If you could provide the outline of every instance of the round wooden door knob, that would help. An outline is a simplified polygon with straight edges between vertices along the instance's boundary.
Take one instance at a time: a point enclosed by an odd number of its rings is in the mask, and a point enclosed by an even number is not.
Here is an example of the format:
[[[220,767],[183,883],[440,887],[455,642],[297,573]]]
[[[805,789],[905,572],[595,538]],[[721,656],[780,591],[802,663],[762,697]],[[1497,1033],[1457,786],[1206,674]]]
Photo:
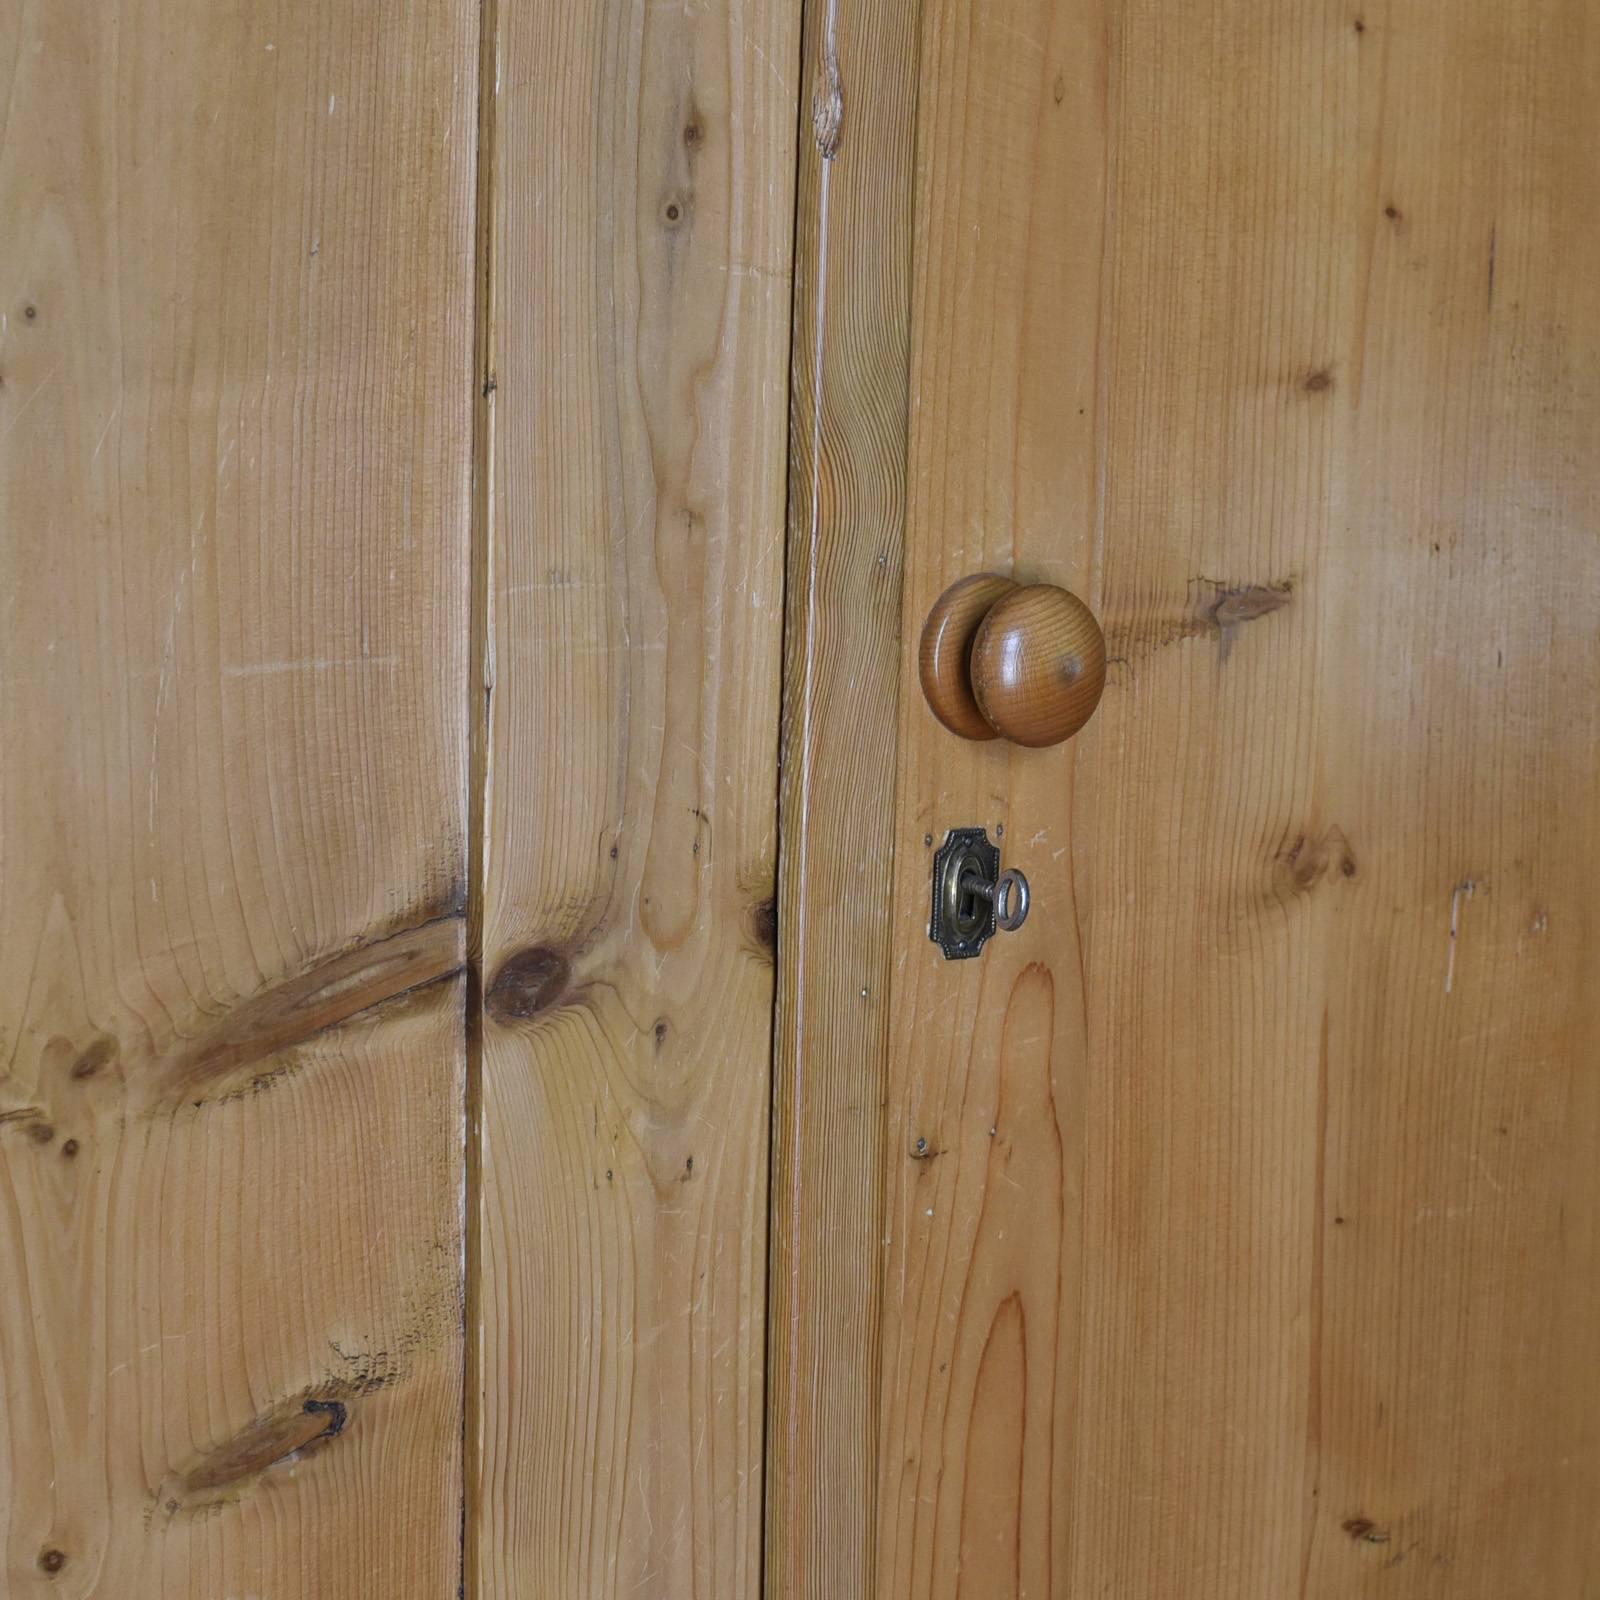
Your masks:
[[[1089,608],[1070,591],[1051,585],[1020,585],[994,574],[978,574],[959,580],[938,599],[925,622],[919,650],[919,676],[931,710],[945,727],[967,739],[984,740],[1000,736],[1027,747],[1049,746],[1068,739],[1086,724],[1099,702],[1106,676],[1104,635]]]

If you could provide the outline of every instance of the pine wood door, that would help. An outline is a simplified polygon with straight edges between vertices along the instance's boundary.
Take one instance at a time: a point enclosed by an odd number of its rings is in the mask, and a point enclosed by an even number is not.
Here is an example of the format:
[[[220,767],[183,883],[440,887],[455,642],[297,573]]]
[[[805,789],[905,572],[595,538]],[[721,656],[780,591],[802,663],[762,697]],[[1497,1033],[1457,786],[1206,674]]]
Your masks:
[[[810,9],[800,179],[774,1169],[767,1592],[784,1600],[1463,1597],[1577,1600],[1600,1591],[1600,1165],[1600,292],[1592,165],[1600,134],[1600,16],[1582,0],[1406,4],[1377,0],[839,1]],[[931,718],[916,680],[916,633],[946,584],[984,569],[1073,588],[1104,623],[1110,682],[1087,731],[1054,750],[958,741]],[[948,827],[982,824],[1033,882],[1031,918],[975,960],[948,963],[928,938],[931,854]]]

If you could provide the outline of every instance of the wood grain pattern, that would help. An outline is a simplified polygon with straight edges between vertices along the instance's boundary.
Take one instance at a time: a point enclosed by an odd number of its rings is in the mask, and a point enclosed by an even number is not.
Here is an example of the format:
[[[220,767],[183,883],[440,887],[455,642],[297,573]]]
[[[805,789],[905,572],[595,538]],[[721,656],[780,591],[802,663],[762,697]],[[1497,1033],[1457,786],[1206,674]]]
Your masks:
[[[890,957],[896,704],[898,696],[916,79],[917,0],[840,0],[806,7],[802,84],[805,103],[797,202],[779,901],[779,965],[774,1068],[765,1592],[771,1600],[830,1600],[872,1593],[876,1540],[878,1315],[882,1250],[882,1136]]]
[[[1600,30],[1583,4],[1371,6],[942,1],[927,8],[921,50],[904,637],[953,578],[983,566],[1074,586],[1106,624],[1111,678],[1099,715],[1069,746],[1038,752],[956,741],[934,721],[902,660],[892,1016],[885,1054],[855,1063],[861,1082],[888,1070],[881,1344],[851,1373],[824,1373],[817,1409],[857,1404],[875,1362],[880,1490],[832,1531],[849,1548],[875,1547],[876,1598],[1136,1594],[1256,1600],[1584,1595],[1600,1581],[1597,1201],[1600,938],[1589,910],[1599,886],[1600,292],[1582,267],[1598,241],[1584,164],[1595,143]],[[927,837],[981,822],[1034,884],[1030,922],[973,962],[945,964],[927,938]],[[778,1196],[781,1206],[843,1184],[815,1151]]]
[[[1075,1424],[1088,1022],[1074,884],[1076,792],[1096,758],[1097,721],[1069,744],[1043,751],[953,739],[922,704],[909,654],[902,667],[892,1015],[889,1038],[883,1329],[877,1598],[1084,1595],[1067,1581]],[[1097,64],[1101,18],[1050,0],[1003,8],[943,3],[926,8],[921,60],[904,625],[909,632],[954,579],[979,568],[1092,594],[1095,469],[1094,401],[1104,128]],[[1025,927],[992,941],[979,960],[948,962],[928,937],[930,838],[981,825],[1029,879],[1033,904]],[[1116,1593],[1188,1593],[1184,1586],[1122,1587]]]
[[[1536,1596],[1585,1593],[1600,1581],[1600,1546],[1589,1510],[1600,1474],[1595,1141],[1597,827],[1600,295],[1574,264],[1597,240],[1577,153],[1594,145],[1600,34],[1586,6],[1251,9],[1225,40],[1198,16],[1131,7],[1110,35],[1117,179],[1103,306],[1101,611],[1122,678],[1084,738],[1115,754],[1082,786],[1077,847],[1090,1027],[1080,1395],[1072,1584],[1159,1588],[1181,1570],[1193,1595]],[[1172,264],[1203,217],[1218,245],[1198,272]],[[1151,1519],[1149,1496],[1186,1514]]]
[[[463,902],[473,6],[436,0],[399,14],[342,0],[262,9],[172,0],[0,6],[0,214],[0,728],[0,1591],[13,1596],[450,1596],[459,1582]]]
[[[488,794],[483,826],[483,1044],[479,1442],[468,1540],[472,1594],[753,1596],[760,1587],[767,1185],[777,744],[798,6],[723,0],[687,7],[542,0],[499,8],[494,48],[487,540]]]

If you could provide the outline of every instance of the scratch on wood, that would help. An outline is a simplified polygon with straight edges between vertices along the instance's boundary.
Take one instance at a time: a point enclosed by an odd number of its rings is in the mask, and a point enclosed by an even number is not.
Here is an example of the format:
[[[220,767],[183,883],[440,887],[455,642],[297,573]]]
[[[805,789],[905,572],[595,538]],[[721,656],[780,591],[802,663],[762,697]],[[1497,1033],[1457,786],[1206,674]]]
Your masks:
[[[1452,892],[1449,927],[1447,968],[1444,983],[1445,995],[1452,993],[1453,980],[1460,923],[1460,910],[1463,900],[1470,901],[1474,896],[1478,887],[1477,882],[1469,878],[1464,879],[1455,886]]]
[[[324,657],[228,664],[223,670],[224,676],[230,678],[245,678],[274,676],[291,673],[312,673],[354,669],[395,668],[400,665],[400,657],[391,654],[382,656]]]

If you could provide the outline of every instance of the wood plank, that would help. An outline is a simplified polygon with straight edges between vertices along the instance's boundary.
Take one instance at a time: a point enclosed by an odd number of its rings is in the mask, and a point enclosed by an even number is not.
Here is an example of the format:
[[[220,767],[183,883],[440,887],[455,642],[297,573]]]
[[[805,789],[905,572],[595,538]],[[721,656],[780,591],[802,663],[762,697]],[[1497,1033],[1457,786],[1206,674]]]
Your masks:
[[[754,1595],[759,1584],[776,777],[798,6],[721,0],[692,7],[540,2],[499,8],[494,65],[487,610],[488,788],[483,827],[483,1037],[480,1338],[481,1400],[469,1536],[469,1586],[474,1595]]]
[[[896,807],[895,978],[890,1036],[879,1551],[876,1596],[1067,1595],[1069,1463],[1073,1451],[1087,1026],[1074,837],[1078,786],[1095,762],[1096,727],[1059,749],[960,741],[935,722],[919,689],[915,646],[902,649],[899,791]],[[932,602],[958,577],[985,570],[1066,587],[1093,601],[1097,316],[1106,168],[1100,16],[1053,0],[1029,0],[1001,10],[963,3],[926,7],[921,56],[904,639],[915,641]],[[984,826],[1033,886],[1033,908],[1024,929],[993,941],[979,959],[949,963],[928,937],[932,853],[951,827]]]
[[[774,1056],[766,1595],[814,1600],[873,1592],[877,1471],[878,1314],[883,1234],[882,1144],[890,964],[893,821],[900,638],[918,5],[912,0],[845,0],[807,8],[801,79],[809,115],[802,127],[797,205],[779,890],[779,974]]]
[[[475,5],[433,0],[396,16],[347,0],[257,8],[168,0],[0,10],[0,209],[10,222],[0,265],[0,899],[0,1512],[7,1595],[454,1595],[459,1581],[466,571]]]
[[[1335,35],[1347,75],[1360,177],[1343,196],[1346,249],[1330,368],[1338,447],[1320,575],[1322,799],[1296,867],[1303,877],[1315,839],[1359,891],[1330,934],[1324,1005],[1311,1315],[1310,1499],[1302,1557],[1312,1595],[1540,1596],[1594,1592],[1600,1580],[1600,1168],[1600,924],[1600,300],[1591,153],[1600,145],[1600,15],[1577,0],[1547,0],[1507,10],[1479,0],[1413,20],[1389,6]]]
[[[883,1321],[878,1597],[1114,1593],[1228,1597],[1577,1595],[1600,1579],[1591,1500],[1600,1471],[1595,1173],[1600,769],[1595,594],[1600,592],[1600,292],[1581,266],[1597,244],[1582,161],[1595,142],[1600,29],[1574,0],[1518,8],[1119,3],[948,4],[929,7],[923,41],[904,634],[951,578],[986,567],[1077,588],[1104,620],[1114,664],[1102,711],[1073,745],[1044,753],[959,744],[931,721],[903,658]],[[1028,926],[955,969],[927,941],[926,835],[986,822],[1036,890]]]

